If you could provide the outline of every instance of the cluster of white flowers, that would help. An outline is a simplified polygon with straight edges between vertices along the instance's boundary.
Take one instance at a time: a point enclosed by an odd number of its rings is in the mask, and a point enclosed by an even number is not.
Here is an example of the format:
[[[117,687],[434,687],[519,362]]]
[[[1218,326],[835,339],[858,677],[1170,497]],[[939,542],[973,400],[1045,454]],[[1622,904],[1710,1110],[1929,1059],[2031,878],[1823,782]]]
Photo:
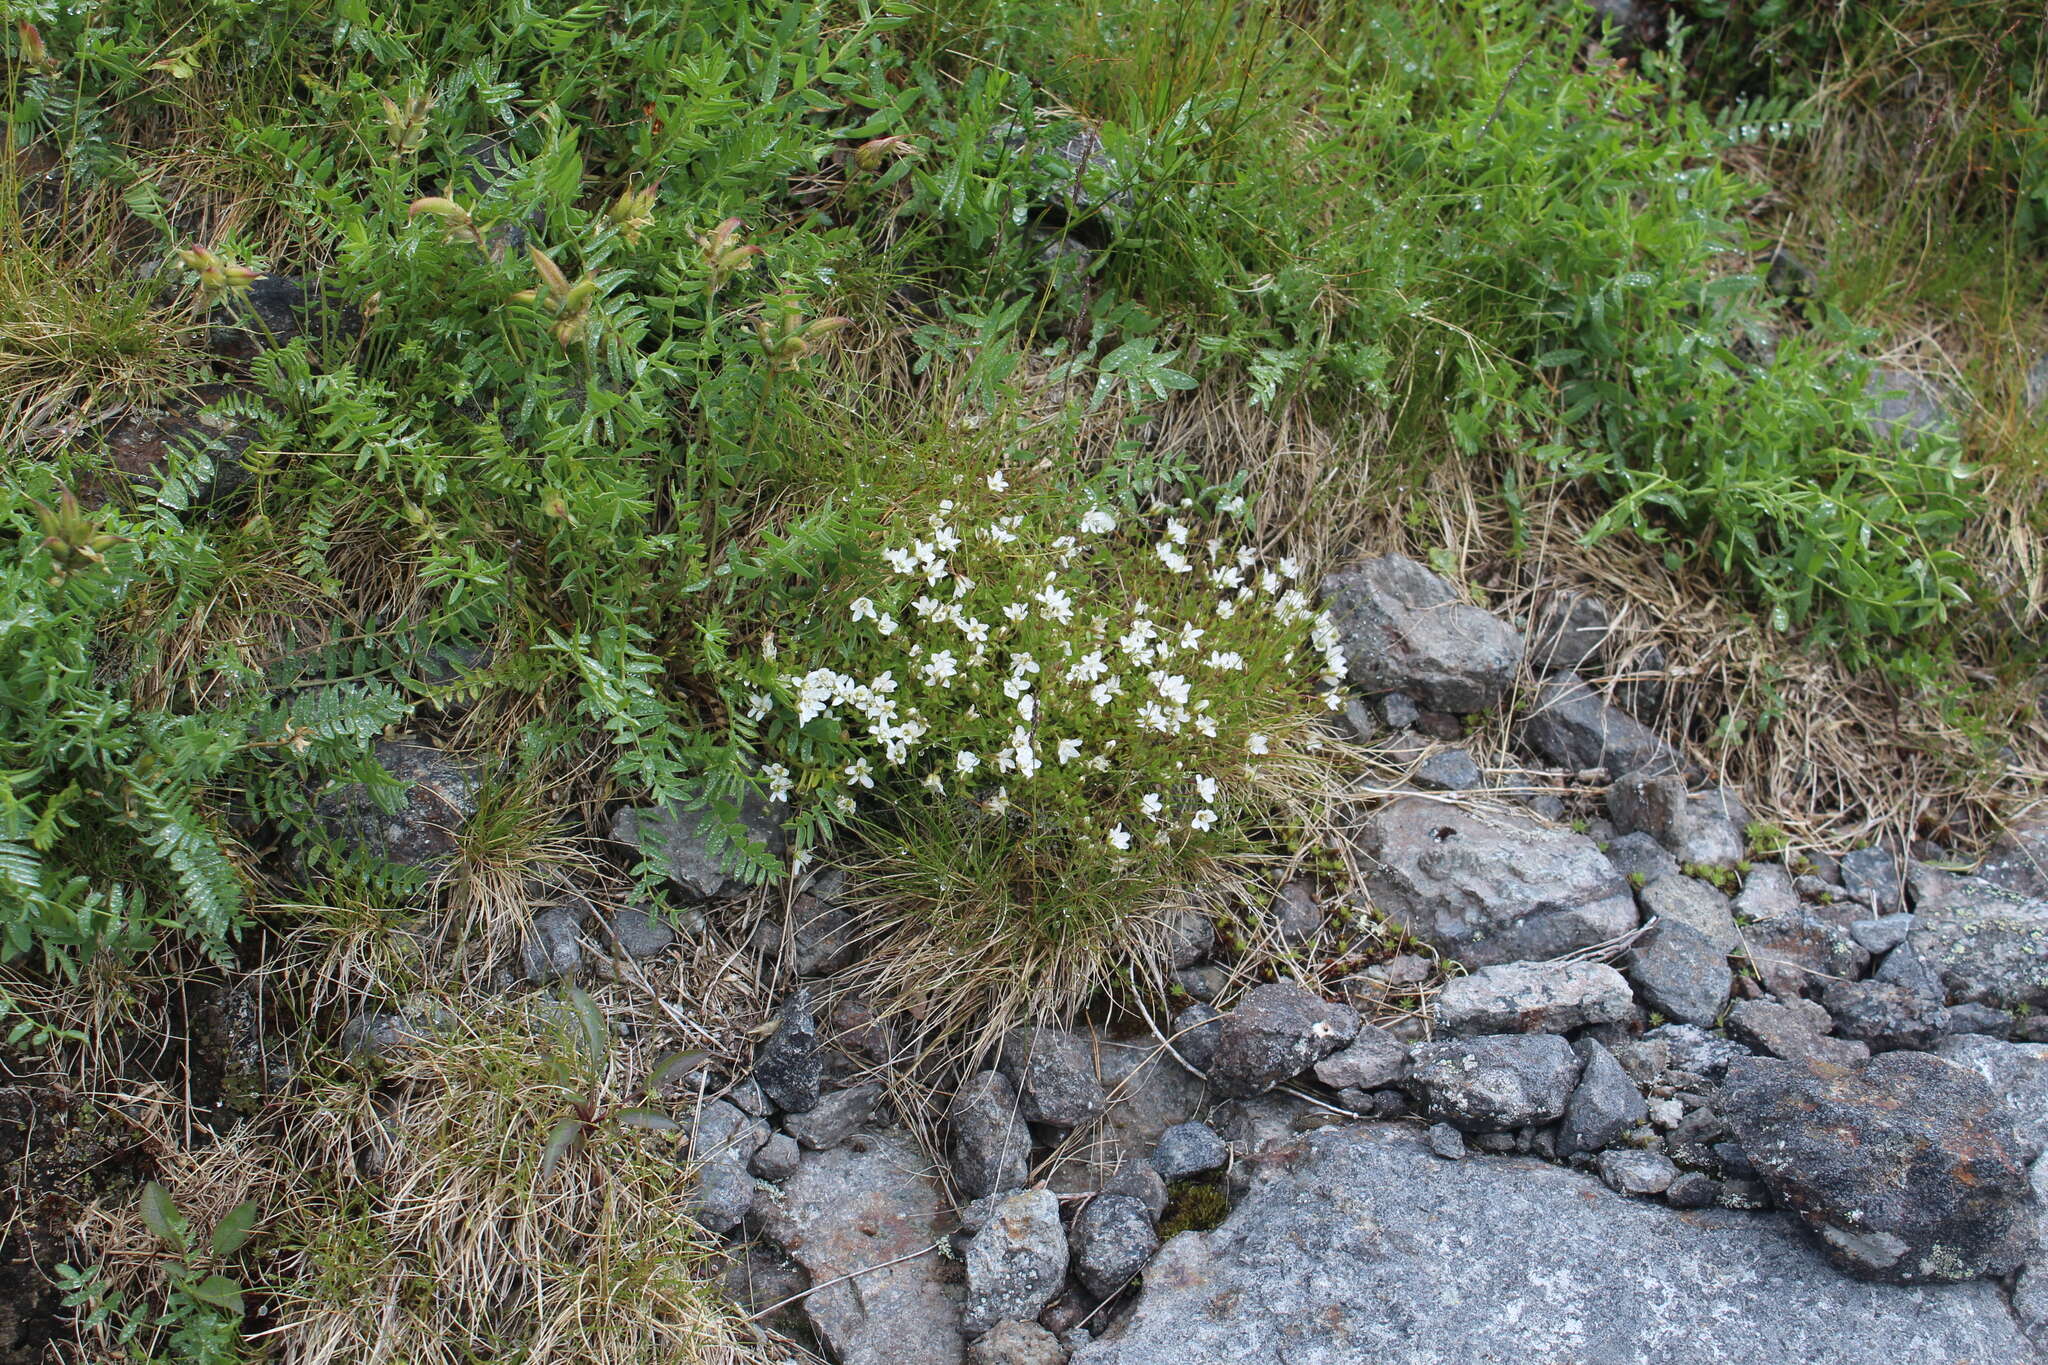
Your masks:
[[[1229,778],[1274,750],[1272,723],[1310,693],[1315,668],[1301,645],[1320,655],[1322,684],[1335,688],[1346,663],[1330,620],[1314,612],[1291,559],[1267,566],[1251,548],[1195,535],[1196,515],[1188,505],[1167,514],[1149,545],[1118,535],[1119,517],[1096,501],[1074,505],[997,471],[979,479],[972,511],[944,500],[916,535],[881,551],[890,576],[842,608],[855,638],[836,653],[882,665],[864,679],[827,667],[775,674],[773,685],[748,694],[746,710],[786,761],[764,766],[771,801],[784,802],[800,787],[842,816],[858,810],[856,797],[896,778],[901,789],[969,799],[995,814],[1013,809],[1066,822],[1061,836],[1121,855],[1142,844],[1168,845],[1217,830],[1227,819]],[[871,745],[866,755],[794,778],[786,757],[810,746],[774,743],[776,711],[783,711],[785,740],[821,721],[836,725],[839,741]],[[1149,582],[1160,601],[1125,595]],[[1241,515],[1243,498],[1231,498],[1220,510]]]

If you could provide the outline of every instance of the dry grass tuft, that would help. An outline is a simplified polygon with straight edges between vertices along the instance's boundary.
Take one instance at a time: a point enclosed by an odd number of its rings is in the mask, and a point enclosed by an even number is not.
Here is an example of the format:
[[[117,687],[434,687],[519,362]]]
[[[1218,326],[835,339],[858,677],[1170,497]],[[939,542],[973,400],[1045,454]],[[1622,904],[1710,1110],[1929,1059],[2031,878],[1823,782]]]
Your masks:
[[[258,1243],[269,1271],[258,1297],[270,1358],[299,1365],[429,1365],[495,1359],[604,1365],[741,1361],[759,1336],[714,1290],[718,1251],[685,1215],[681,1134],[636,1130],[603,1117],[638,1100],[646,1059],[621,1044],[600,1062],[594,1093],[562,1013],[537,999],[518,1005],[445,1012],[428,1040],[384,1057],[374,1075],[344,1068],[280,1109],[282,1137],[252,1125],[198,1154],[181,1154],[163,1178],[178,1205],[202,1221],[252,1198],[261,1212]],[[156,1242],[127,1208],[102,1208],[85,1231],[116,1281],[147,1293],[156,1272]],[[555,1124],[594,1097],[598,1114],[582,1146],[544,1173],[543,1154]]]

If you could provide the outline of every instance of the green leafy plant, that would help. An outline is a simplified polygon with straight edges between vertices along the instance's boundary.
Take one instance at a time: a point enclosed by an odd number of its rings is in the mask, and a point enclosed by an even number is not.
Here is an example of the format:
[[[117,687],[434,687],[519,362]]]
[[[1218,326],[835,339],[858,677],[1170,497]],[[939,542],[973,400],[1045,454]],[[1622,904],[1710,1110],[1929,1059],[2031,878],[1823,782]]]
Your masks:
[[[550,1064],[556,1083],[571,1091],[573,1112],[559,1120],[551,1130],[541,1154],[539,1172],[542,1180],[551,1175],[564,1158],[585,1147],[596,1133],[608,1127],[679,1133],[681,1126],[670,1115],[646,1104],[622,1106],[611,1102],[608,1089],[611,1031],[595,1001],[580,987],[571,985],[565,993],[572,1019],[573,1055],[552,1055]],[[662,1086],[706,1061],[703,1053],[672,1053],[654,1061],[641,1085],[647,1097],[658,1095]]]
[[[152,1180],[144,1185],[139,1202],[140,1218],[168,1254],[162,1263],[164,1282],[162,1306],[153,1311],[132,1307],[126,1295],[107,1284],[103,1267],[59,1267],[57,1277],[65,1305],[74,1311],[80,1335],[143,1365],[221,1365],[250,1358],[242,1329],[247,1310],[240,1283],[222,1271],[250,1240],[259,1217],[253,1201],[236,1206],[200,1238],[162,1185]]]

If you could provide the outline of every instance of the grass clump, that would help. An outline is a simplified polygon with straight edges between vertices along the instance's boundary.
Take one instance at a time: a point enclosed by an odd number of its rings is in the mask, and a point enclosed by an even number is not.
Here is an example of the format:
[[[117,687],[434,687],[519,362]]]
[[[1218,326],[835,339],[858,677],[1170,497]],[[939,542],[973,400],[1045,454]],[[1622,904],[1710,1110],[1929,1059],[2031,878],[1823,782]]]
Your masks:
[[[1242,863],[1269,850],[1272,830],[1298,825],[1290,791],[1326,744],[1316,717],[1334,703],[1346,664],[1332,624],[1313,607],[1313,585],[1293,558],[1263,555],[1248,539],[1244,496],[1205,486],[1174,500],[1138,494],[1024,450],[942,432],[916,451],[848,471],[852,485],[881,508],[876,552],[856,557],[810,604],[809,620],[779,628],[748,665],[736,724],[762,763],[769,801],[791,809],[805,844],[846,826],[859,834],[870,879],[898,906],[915,905],[939,938],[1059,957],[1051,976],[1064,993],[1152,936],[1160,910],[1203,880],[1205,868]]]

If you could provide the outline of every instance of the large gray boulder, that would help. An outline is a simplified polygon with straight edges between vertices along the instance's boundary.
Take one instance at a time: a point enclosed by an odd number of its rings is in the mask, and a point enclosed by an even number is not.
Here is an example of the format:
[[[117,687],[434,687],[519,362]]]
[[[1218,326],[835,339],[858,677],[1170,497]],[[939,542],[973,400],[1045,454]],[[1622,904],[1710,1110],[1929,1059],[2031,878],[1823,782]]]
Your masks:
[[[842,1365],[896,1365],[909,1360],[955,1365],[962,1360],[961,1297],[957,1269],[932,1249],[943,1201],[928,1161],[905,1134],[868,1134],[828,1151],[808,1155],[777,1198],[759,1200],[760,1231],[802,1265],[816,1288],[801,1301],[805,1318]]]
[[[1074,1354],[1071,1365],[1504,1365],[1508,1362],[1568,1362],[1572,1365],[1898,1365],[1901,1361],[2040,1365],[1995,1286],[1983,1283],[1907,1289],[1847,1279],[1825,1263],[1783,1217],[1712,1210],[1684,1212],[1614,1193],[1590,1176],[1526,1159],[1438,1160],[1406,1125],[1363,1124],[1317,1129],[1261,1163],[1248,1195],[1216,1231],[1176,1236],[1151,1260],[1134,1311]]]
[[[2015,1123],[1977,1072],[1923,1052],[1891,1052],[1856,1067],[1751,1057],[1731,1065],[1719,1104],[1746,1156],[1779,1204],[1795,1210],[1833,1260],[1855,1275],[1900,1283],[1961,1280],[2010,1273],[2034,1249],[2035,1205]]]
[[[1471,965],[1547,959],[1608,940],[1634,928],[1639,917],[1629,888],[1592,840],[1505,809],[1477,811],[1422,797],[1406,797],[1387,804],[1367,819],[1357,842],[1375,907],[1438,950]]]
[[[1446,580],[1403,556],[1384,556],[1327,576],[1322,585],[1323,599],[1347,656],[1350,681],[1366,692],[1404,691],[1434,710],[1465,714],[1497,705],[1515,675],[1523,653],[1522,637],[1498,618],[1461,600],[1455,588]]]
[[[1549,678],[1536,689],[1530,711],[1519,724],[1519,735],[1539,754],[1556,767],[1573,771],[1603,768],[1612,774],[1680,772],[1682,757],[1657,734],[1576,678]]]
[[[1950,1001],[1970,1001],[2002,1008],[2048,1006],[2048,901],[2014,894],[1975,878],[1933,879],[1933,891],[1919,899],[1907,945],[1942,984]]]

